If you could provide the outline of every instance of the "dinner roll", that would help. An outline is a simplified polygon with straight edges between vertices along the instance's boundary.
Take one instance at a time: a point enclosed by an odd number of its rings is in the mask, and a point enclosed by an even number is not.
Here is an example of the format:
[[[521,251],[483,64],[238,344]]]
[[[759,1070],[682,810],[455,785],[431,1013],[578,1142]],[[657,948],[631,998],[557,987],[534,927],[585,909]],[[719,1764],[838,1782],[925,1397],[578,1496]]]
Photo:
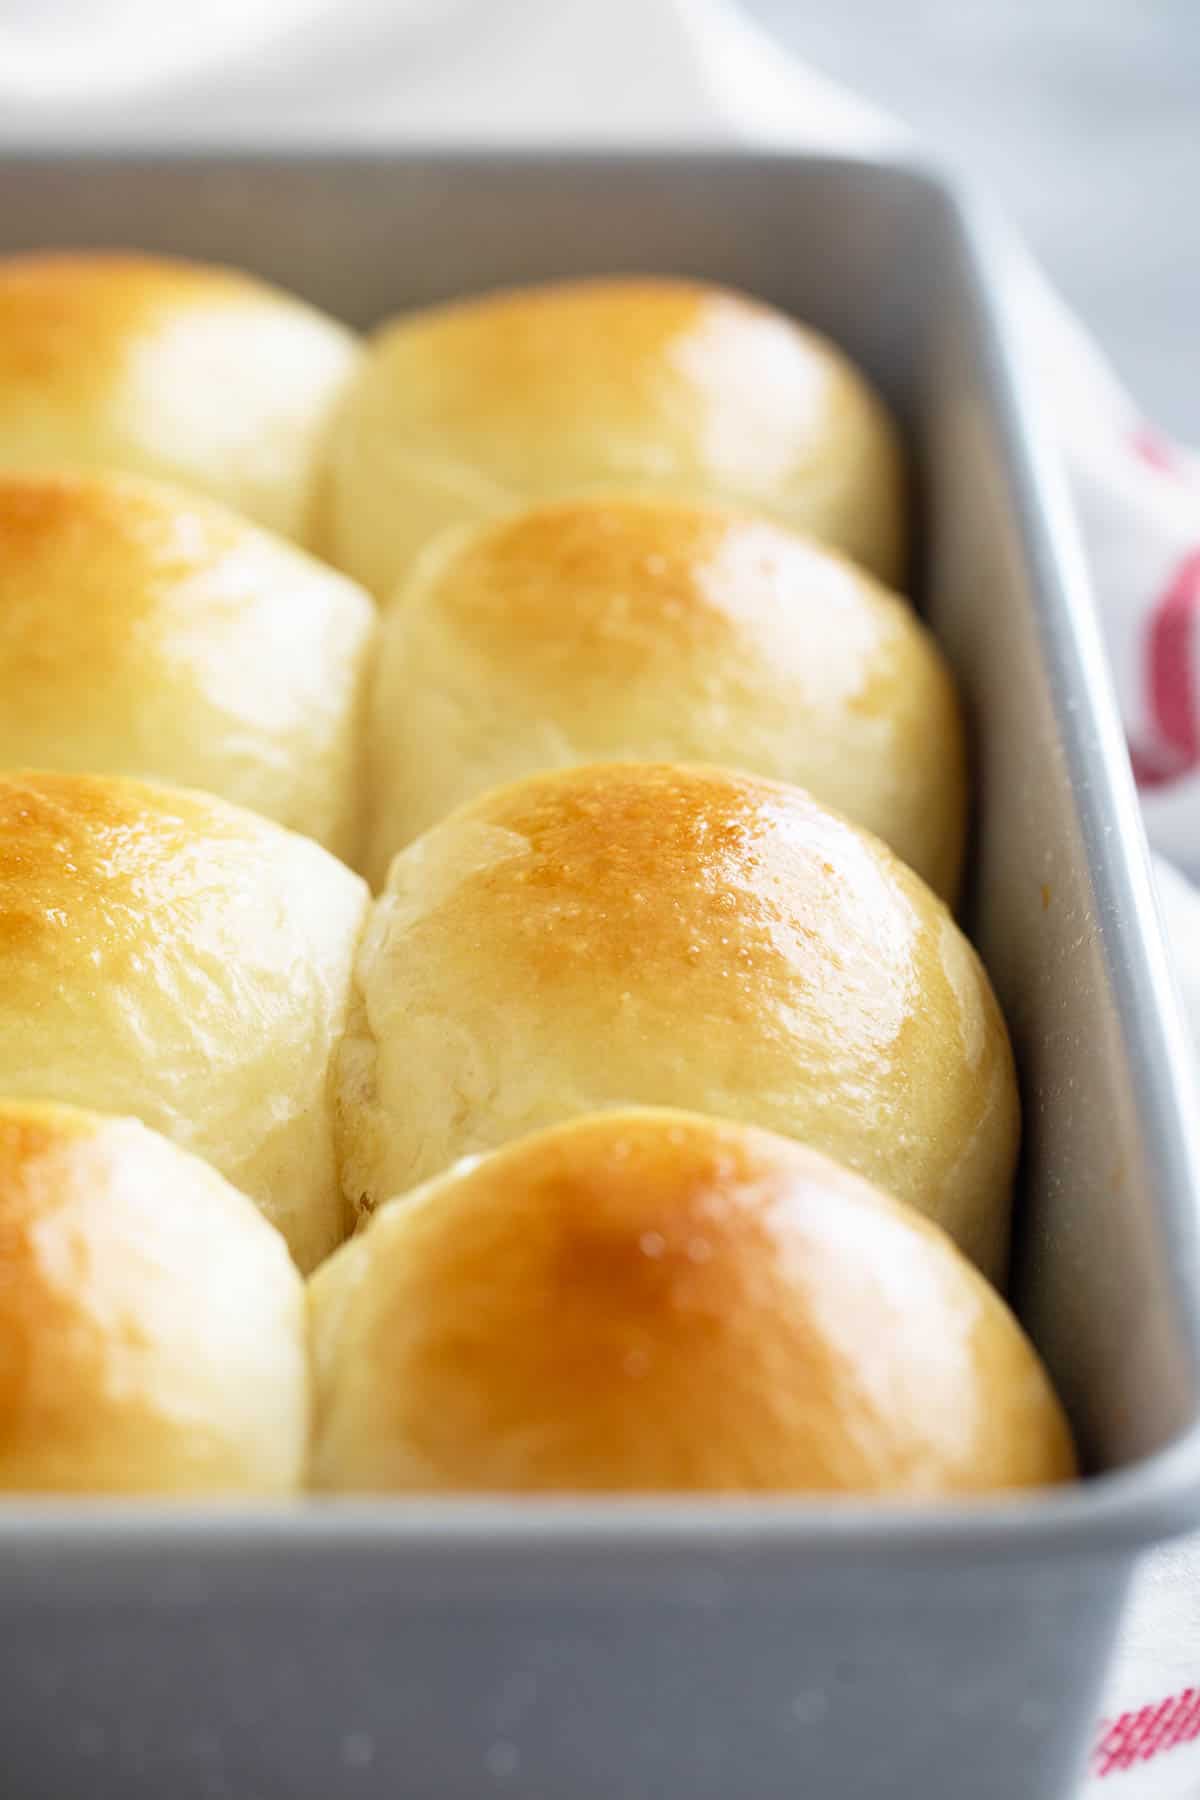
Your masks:
[[[882,837],[942,895],[953,895],[962,854],[966,805],[965,738],[952,678],[935,642],[907,605],[845,560],[771,522],[693,502],[603,497],[552,502],[445,537],[423,560],[386,620],[372,726],[374,814],[370,868],[379,882],[394,851],[460,803],[493,785],[542,768],[617,757],[718,761],[798,783]]]
[[[112,1493],[280,1493],[300,1485],[308,1442],[308,1377],[303,1284],[280,1237],[249,1201],[206,1165],[137,1123],[56,1106],[0,1100],[0,1490]]]
[[[0,473],[0,768],[33,766],[143,776],[210,790],[314,837],[344,857],[358,854],[362,699],[375,608],[361,589],[301,552],[208,501],[134,477],[107,472]]]
[[[749,505],[834,545],[889,583],[901,581],[904,565],[902,468],[895,431],[880,402],[851,364],[827,339],[748,297],[695,281],[621,278],[546,285],[462,301],[392,320],[374,336],[335,413],[320,507],[325,553],[378,594],[387,598],[424,544],[443,528],[485,518],[524,501],[612,487]]]
[[[0,776],[0,1093],[134,1115],[208,1161],[255,1200],[283,1233],[300,1267],[308,1270],[341,1239],[345,1220],[334,1161],[329,1063],[345,1023],[353,956],[368,898],[363,882],[312,842],[212,797],[111,778],[35,772]]]
[[[358,356],[357,338],[348,330],[295,298],[240,272],[164,258],[121,253],[33,253],[0,259],[0,468],[67,462],[108,465],[173,480],[213,496],[285,535],[308,540],[315,451],[332,406]]]
[[[1005,1027],[981,964],[942,903],[882,845],[794,787],[714,768],[615,763],[537,775],[463,807],[396,857],[357,955],[355,1004],[339,1064],[339,1131],[347,1198],[362,1211],[438,1173],[455,1160],[580,1113],[638,1104],[677,1106],[770,1127],[827,1151],[938,1221],[990,1275],[1002,1269],[1018,1129],[1017,1091]]]
[[[1039,1360],[1006,1305],[935,1226],[818,1153],[767,1132],[677,1112],[635,1110],[587,1117],[465,1163],[411,1195],[391,1202],[310,1283],[317,1408],[314,1479],[318,1487],[404,1492],[725,1490],[841,1492],[923,1498],[1067,1481],[1075,1468],[1069,1429]]]

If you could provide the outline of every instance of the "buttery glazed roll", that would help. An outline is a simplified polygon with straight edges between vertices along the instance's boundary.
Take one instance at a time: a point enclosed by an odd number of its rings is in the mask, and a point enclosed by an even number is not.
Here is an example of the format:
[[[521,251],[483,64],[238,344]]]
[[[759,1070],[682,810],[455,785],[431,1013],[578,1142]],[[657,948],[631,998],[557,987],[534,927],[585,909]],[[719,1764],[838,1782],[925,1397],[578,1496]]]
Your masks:
[[[297,299],[238,271],[124,252],[33,253],[0,259],[0,468],[63,463],[107,465],[179,482],[228,503],[259,523],[307,542],[315,452],[335,399],[355,366],[359,346],[353,333]]]
[[[204,1158],[253,1199],[284,1235],[301,1269],[309,1269],[341,1240],[345,1222],[334,1159],[330,1058],[344,1028],[355,948],[368,899],[364,883],[312,842],[209,796],[110,778],[36,773],[0,776],[0,1093],[132,1115]]]
[[[682,280],[621,278],[546,285],[465,300],[396,319],[377,331],[336,412],[321,495],[321,546],[330,559],[387,599],[424,544],[447,526],[479,521],[528,500],[612,487],[750,506],[832,544],[887,582],[900,582],[904,566],[903,480],[896,434],[881,402],[832,343],[758,301],[713,286]]]
[[[357,855],[361,796],[362,704],[375,609],[361,588],[301,552],[204,499],[135,477],[104,472],[0,473],[0,767],[35,767],[130,775],[210,790],[315,838],[344,858]]]
[[[381,883],[391,855],[418,832],[486,788],[543,768],[611,758],[705,760],[796,782],[881,837],[941,894],[953,896],[962,854],[967,797],[963,729],[952,677],[932,638],[905,603],[843,559],[773,523],[707,505],[628,498],[589,498],[548,503],[444,538],[422,561],[385,620],[371,729],[373,820],[369,873]]]
[[[0,1100],[0,1490],[114,1493],[278,1493],[297,1488],[303,1475],[308,1429],[308,1365],[303,1284],[278,1233],[215,1171],[136,1122],[48,1105]]]
[[[936,1227],[815,1151],[762,1131],[677,1112],[626,1111],[574,1121],[468,1163],[383,1209],[319,1271],[310,1286],[317,1414],[313,1477],[317,1487],[405,1492],[728,1490],[838,1492],[923,1498],[1061,1483],[1076,1472],[1069,1429],[1038,1358],[1005,1304]]]
[[[339,1125],[343,1178],[350,1203],[365,1211],[439,1172],[456,1160],[577,1114],[636,1104],[681,1107],[769,1127],[830,1153],[939,1222],[989,1275],[1002,1269],[1018,1129],[1018,1097],[1005,1026],[981,963],[942,903],[882,845],[793,787],[718,769],[617,763],[538,775],[464,806],[394,859],[385,892],[374,904],[356,963],[356,1001],[339,1064]]]

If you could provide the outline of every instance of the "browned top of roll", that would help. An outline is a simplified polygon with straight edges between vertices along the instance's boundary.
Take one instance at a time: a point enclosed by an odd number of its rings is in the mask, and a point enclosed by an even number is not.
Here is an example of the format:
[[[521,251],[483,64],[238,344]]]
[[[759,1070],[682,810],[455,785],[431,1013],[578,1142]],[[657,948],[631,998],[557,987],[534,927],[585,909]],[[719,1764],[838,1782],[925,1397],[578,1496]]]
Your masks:
[[[768,1126],[814,1144],[932,1215],[991,1273],[1001,1269],[1019,1121],[1014,1068],[1002,1016],[980,962],[942,903],[879,842],[794,787],[722,768],[614,762],[543,773],[486,794],[441,822],[396,857],[358,953],[358,1000],[340,1065],[343,1179],[348,1197],[368,1208],[469,1154],[570,1115],[631,1103],[677,1106]]]
[[[30,1101],[0,1100],[0,1491],[264,1493],[293,1490],[302,1479],[308,1420],[308,1378],[302,1284],[278,1233],[210,1167],[134,1121]]]
[[[35,767],[132,776],[206,789],[313,837],[344,857],[359,853],[361,699],[374,631],[374,608],[362,589],[292,545],[193,492],[111,470],[0,470],[0,767]]]
[[[761,1131],[677,1112],[629,1111],[592,1116],[522,1140],[390,1203],[311,1282],[318,1391],[317,1485],[402,1491],[785,1490],[933,1497],[1065,1481],[1075,1470],[1069,1430],[1039,1361],[1005,1304],[935,1227],[811,1149]]]
[[[902,470],[895,430],[880,399],[832,341],[756,299],[709,283],[661,277],[612,277],[545,284],[472,297],[394,319],[376,331],[338,410],[330,438],[324,549],[385,599],[435,532],[530,499],[612,487],[747,504],[829,541],[887,581],[902,578],[905,534]]]
[[[540,768],[618,758],[717,762],[796,783],[883,838],[944,896],[954,892],[964,833],[966,778],[962,725],[952,677],[932,637],[906,602],[827,547],[767,519],[713,504],[625,494],[542,502],[444,538],[397,593],[384,622],[372,729],[375,784],[371,872],[381,881],[392,854],[420,831],[484,788]]]
[[[278,1223],[302,1267],[309,1268],[344,1235],[333,1156],[329,1064],[345,1025],[351,961],[365,911],[366,889],[341,863],[307,839],[209,795],[113,778],[36,772],[0,774],[0,1093],[132,1115],[214,1164]]]
[[[25,467],[58,462],[113,466],[181,482],[230,503],[259,522],[295,538],[307,536],[313,456],[330,407],[351,371],[359,349],[353,332],[293,296],[239,271],[184,260],[118,251],[37,252],[0,259],[0,467]]]

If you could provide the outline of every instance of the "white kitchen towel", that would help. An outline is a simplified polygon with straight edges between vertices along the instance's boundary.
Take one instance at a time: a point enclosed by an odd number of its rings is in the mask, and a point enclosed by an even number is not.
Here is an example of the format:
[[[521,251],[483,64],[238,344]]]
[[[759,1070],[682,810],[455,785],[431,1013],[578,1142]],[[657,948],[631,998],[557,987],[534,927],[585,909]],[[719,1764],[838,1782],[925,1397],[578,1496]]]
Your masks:
[[[163,9],[157,0],[0,0],[0,143],[415,142],[770,145],[861,152],[909,144],[904,128],[826,78],[787,59],[726,0],[215,0]],[[1152,844],[1169,862],[1158,863],[1159,893],[1193,1030],[1200,1036],[1200,898],[1179,870],[1200,875],[1200,462],[1153,430],[1015,242],[1011,258],[1012,306],[1023,350],[1053,402]],[[1200,1795],[1200,1544],[1184,1543],[1151,1556],[1140,1576],[1097,1733],[1087,1791],[1116,1800],[1179,1800]]]

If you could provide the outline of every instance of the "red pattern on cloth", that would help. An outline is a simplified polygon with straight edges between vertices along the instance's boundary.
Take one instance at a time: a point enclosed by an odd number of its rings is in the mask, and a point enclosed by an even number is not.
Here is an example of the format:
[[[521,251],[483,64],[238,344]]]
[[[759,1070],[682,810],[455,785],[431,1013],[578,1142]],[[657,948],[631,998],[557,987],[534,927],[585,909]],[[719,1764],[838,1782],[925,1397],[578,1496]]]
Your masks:
[[[1141,787],[1154,788],[1170,784],[1200,766],[1200,684],[1197,679],[1195,643],[1200,607],[1200,548],[1183,558],[1150,613],[1146,631],[1144,675],[1147,707],[1155,736],[1153,744],[1130,744],[1135,777]]]
[[[1178,467],[1177,454],[1171,442],[1150,425],[1143,424],[1129,434],[1129,444],[1135,455],[1150,467],[1165,473],[1175,473]]]
[[[1189,1687],[1163,1700],[1123,1713],[1113,1720],[1101,1720],[1099,1728],[1099,1738],[1093,1753],[1091,1773],[1096,1780],[1127,1771],[1171,1749],[1200,1737],[1200,1688]]]

